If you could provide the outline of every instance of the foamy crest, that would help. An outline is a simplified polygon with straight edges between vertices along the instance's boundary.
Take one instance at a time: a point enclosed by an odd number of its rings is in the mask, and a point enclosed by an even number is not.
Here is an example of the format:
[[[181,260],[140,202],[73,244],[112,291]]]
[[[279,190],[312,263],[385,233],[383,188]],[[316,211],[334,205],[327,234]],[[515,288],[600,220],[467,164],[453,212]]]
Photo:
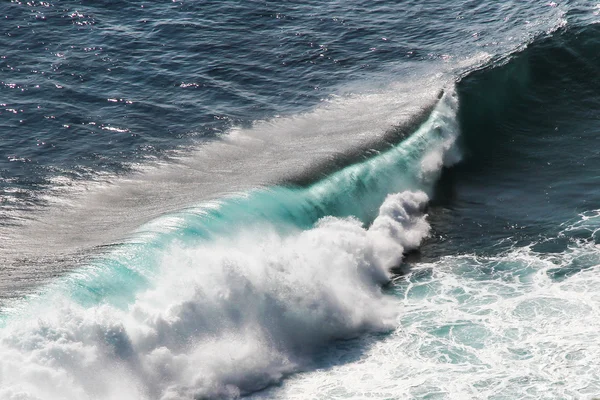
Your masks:
[[[357,219],[323,218],[311,229],[283,234],[266,225],[193,247],[174,245],[165,250],[152,288],[139,294],[133,304],[125,309],[107,305],[84,308],[64,298],[53,299],[55,305],[35,310],[36,318],[23,317],[3,329],[0,347],[0,399],[100,399],[149,398],[172,399],[213,397],[232,398],[261,388],[309,365],[315,352],[333,339],[354,337],[364,332],[387,331],[394,327],[400,309],[398,301],[382,293],[381,284],[390,280],[389,269],[400,262],[403,252],[415,248],[430,230],[422,211],[428,197],[422,192],[404,192],[387,197],[372,225],[367,229]]]

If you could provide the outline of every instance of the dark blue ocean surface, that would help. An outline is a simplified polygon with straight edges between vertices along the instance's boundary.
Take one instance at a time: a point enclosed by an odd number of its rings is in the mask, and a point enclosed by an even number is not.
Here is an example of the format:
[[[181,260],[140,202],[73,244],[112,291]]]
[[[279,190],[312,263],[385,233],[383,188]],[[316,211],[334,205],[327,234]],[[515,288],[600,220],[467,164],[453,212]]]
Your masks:
[[[0,399],[66,399],[345,398],[494,398],[592,398],[600,396],[600,253],[597,246],[600,229],[600,7],[587,1],[407,1],[202,2],[14,1],[0,3]]]
[[[340,3],[336,2],[183,2],[157,3],[73,2],[4,2],[0,7],[2,21],[0,79],[2,83],[1,168],[3,189],[11,189],[4,197],[10,206],[33,200],[55,175],[78,179],[93,179],[96,172],[126,173],[130,164],[166,155],[166,151],[225,133],[233,126],[249,126],[253,121],[307,110],[348,82],[373,79],[374,74],[386,74],[386,79],[402,80],[403,69],[419,69],[418,63],[441,59],[469,57],[480,51],[506,51],[519,46],[557,23],[559,12],[546,4],[455,2],[444,4],[413,2]]]

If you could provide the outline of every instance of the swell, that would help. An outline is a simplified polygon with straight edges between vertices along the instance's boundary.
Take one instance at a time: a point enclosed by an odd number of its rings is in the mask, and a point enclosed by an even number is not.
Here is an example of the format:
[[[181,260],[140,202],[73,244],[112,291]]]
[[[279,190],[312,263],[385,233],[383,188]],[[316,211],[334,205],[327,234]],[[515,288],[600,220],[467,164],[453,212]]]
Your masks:
[[[596,78],[600,69],[600,26],[570,24],[554,32],[537,38],[516,52],[490,60],[486,65],[463,75],[457,83],[459,102],[458,120],[461,131],[460,143],[464,156],[463,161],[454,168],[445,170],[436,188],[436,194],[429,211],[431,224],[438,235],[426,243],[420,254],[422,261],[432,261],[449,254],[464,253],[493,254],[509,247],[535,245],[535,250],[562,252],[572,239],[560,233],[560,224],[577,217],[579,213],[600,208],[597,173],[600,163],[597,149],[600,115],[599,83]],[[491,247],[489,243],[503,243]]]
[[[538,38],[514,53],[491,60],[487,65],[463,76],[457,86],[460,105],[459,120],[462,131],[461,140],[471,165],[492,161],[494,148],[510,142],[509,135],[521,132],[519,126],[536,124],[541,128],[548,128],[544,124],[548,119],[551,109],[553,120],[577,117],[575,111],[597,107],[599,100],[600,81],[596,78],[600,72],[600,26],[593,24],[582,26],[570,25]],[[537,132],[545,133],[544,129],[538,129]]]
[[[49,286],[54,287],[66,284],[68,291],[87,304],[113,299],[134,299],[137,287],[145,287],[152,281],[152,268],[158,258],[157,254],[175,242],[192,247],[203,241],[229,236],[237,231],[238,227],[250,228],[267,224],[282,232],[298,229],[309,229],[320,219],[328,216],[356,218],[369,225],[377,215],[380,206],[389,194],[407,190],[421,190],[430,195],[444,164],[453,165],[461,156],[455,144],[459,130],[454,117],[459,104],[451,91],[442,96],[425,121],[408,137],[395,146],[361,162],[347,166],[314,183],[305,186],[283,185],[241,192],[164,215],[141,226],[120,244],[103,246],[102,250],[108,253],[94,261],[86,268],[80,268]]]

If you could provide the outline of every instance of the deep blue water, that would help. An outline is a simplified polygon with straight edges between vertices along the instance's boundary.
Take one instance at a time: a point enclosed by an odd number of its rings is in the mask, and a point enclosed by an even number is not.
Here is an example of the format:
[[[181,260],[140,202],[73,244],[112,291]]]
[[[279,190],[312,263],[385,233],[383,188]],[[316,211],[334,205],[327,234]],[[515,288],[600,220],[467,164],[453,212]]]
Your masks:
[[[382,73],[386,79],[400,80],[406,69],[419,70],[419,64],[451,57],[459,59],[481,52],[509,51],[556,24],[560,13],[545,4],[488,4],[473,2],[443,4],[415,2],[341,3],[214,2],[146,4],[142,2],[115,3],[81,2],[11,2],[2,4],[2,131],[2,188],[19,188],[15,207],[25,201],[35,201],[38,194],[57,175],[75,179],[94,179],[97,172],[127,173],[132,163],[166,155],[167,151],[226,133],[233,126],[248,126],[257,120],[306,111],[348,82],[372,79]],[[12,205],[13,195],[8,193],[5,201]]]
[[[600,166],[600,7],[587,1],[407,1],[202,2],[10,1],[0,5],[0,399],[52,399],[349,398],[593,398],[600,395],[599,358],[600,275],[598,250]]]

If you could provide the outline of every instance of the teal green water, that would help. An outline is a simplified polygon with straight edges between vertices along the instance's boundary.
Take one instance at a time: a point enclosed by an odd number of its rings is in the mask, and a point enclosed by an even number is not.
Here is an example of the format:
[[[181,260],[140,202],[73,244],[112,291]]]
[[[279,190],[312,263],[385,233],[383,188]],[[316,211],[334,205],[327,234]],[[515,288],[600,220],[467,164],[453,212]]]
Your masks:
[[[202,243],[236,235],[241,228],[259,230],[265,224],[283,233],[310,228],[320,219],[327,216],[354,217],[367,225],[371,224],[388,194],[409,190],[423,190],[431,196],[442,167],[458,162],[461,154],[455,144],[458,134],[456,118],[457,103],[453,93],[449,91],[438,103],[425,123],[414,133],[397,145],[363,162],[349,166],[307,187],[273,187],[236,195],[212,204],[200,205],[156,220],[140,228],[131,238],[108,256],[101,258],[61,279],[49,287],[50,295],[57,290],[66,293],[77,302],[85,306],[107,303],[127,307],[136,297],[139,291],[154,285],[162,254],[175,243],[192,249]],[[17,309],[21,302],[15,302]]]

